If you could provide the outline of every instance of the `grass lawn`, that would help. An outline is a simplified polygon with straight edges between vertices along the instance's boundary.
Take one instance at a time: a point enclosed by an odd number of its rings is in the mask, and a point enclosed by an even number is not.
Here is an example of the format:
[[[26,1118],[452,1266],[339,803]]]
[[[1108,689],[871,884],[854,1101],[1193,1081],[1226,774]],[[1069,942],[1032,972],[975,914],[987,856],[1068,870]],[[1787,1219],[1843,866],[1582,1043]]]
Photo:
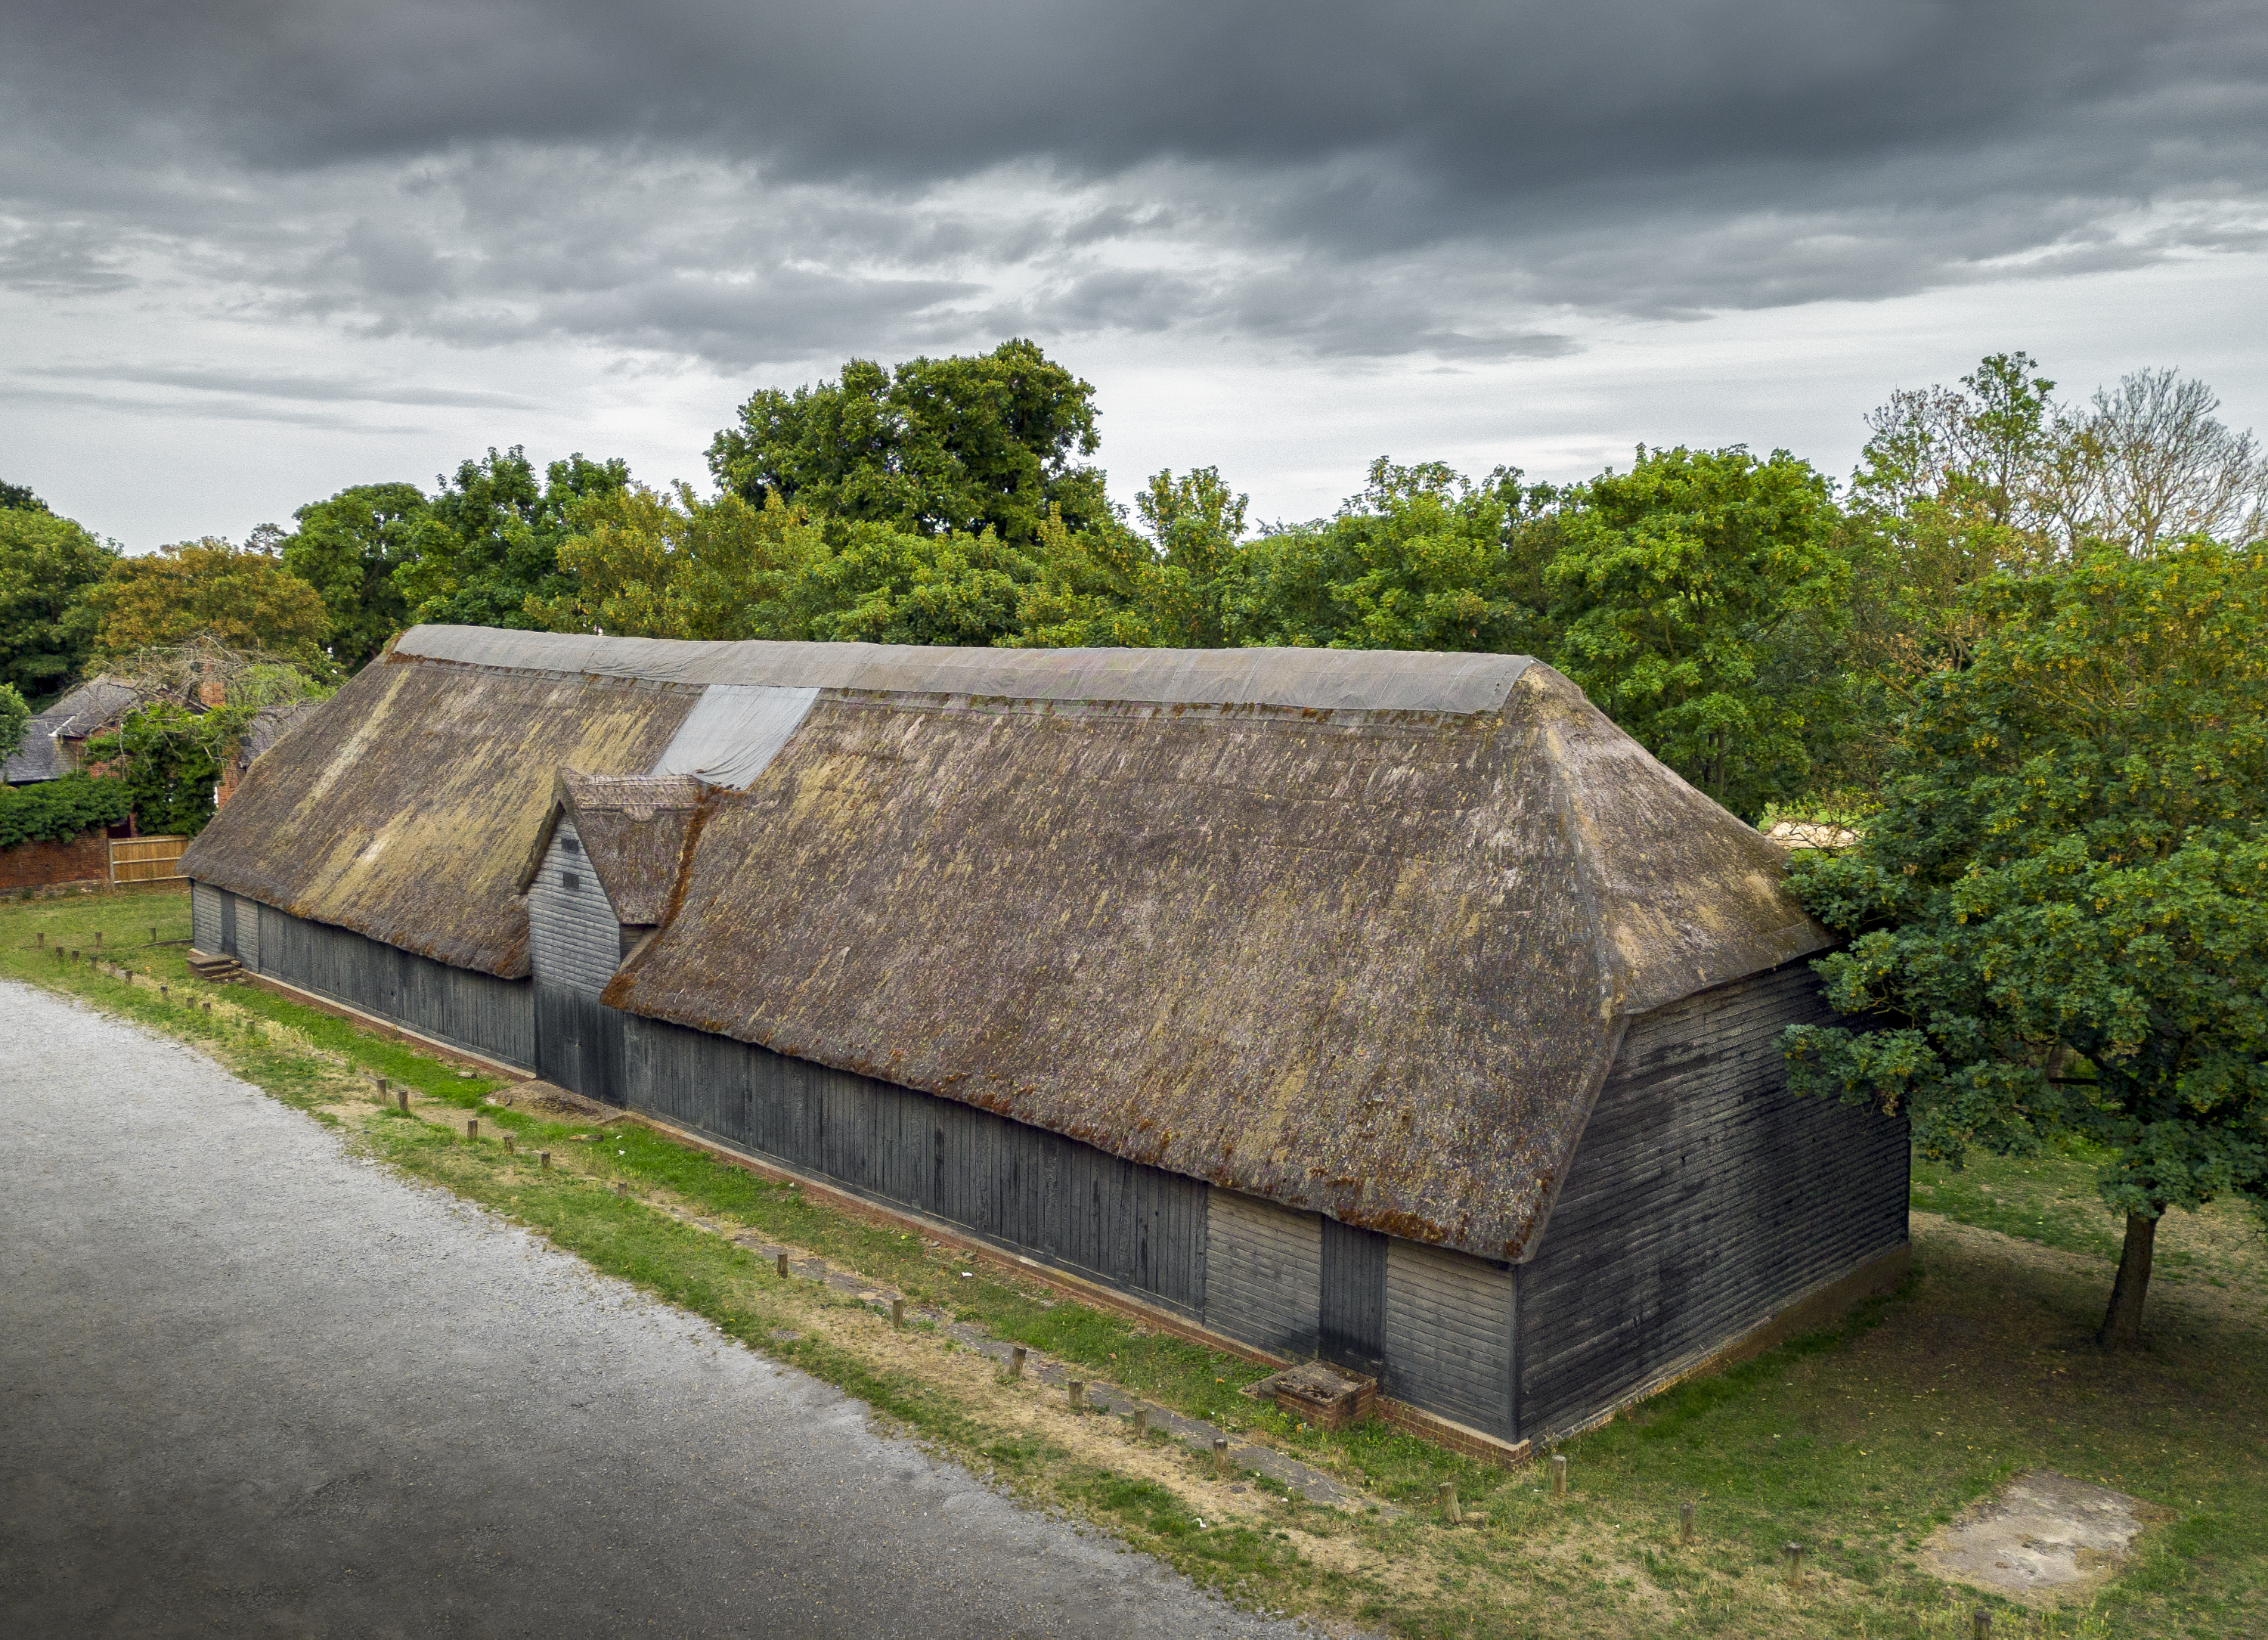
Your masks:
[[[1572,1496],[1550,1501],[1536,1469],[1509,1474],[1453,1457],[1375,1424],[1336,1437],[1300,1430],[1235,1391],[1259,1370],[843,1214],[640,1129],[594,1131],[480,1105],[482,1139],[466,1142],[461,1122],[495,1083],[251,986],[210,987],[187,975],[187,896],[155,890],[0,904],[0,975],[40,983],[188,1041],[411,1175],[446,1186],[872,1404],[877,1415],[1034,1501],[1071,1510],[1244,1603],[1401,1636],[1967,1636],[1974,1607],[1994,1608],[1997,1633],[2137,1636],[2268,1635],[2268,1252],[2253,1221],[2231,1208],[2170,1217],[2161,1231],[2148,1348],[2107,1358],[2088,1341],[2108,1294],[2117,1224],[2092,1198],[2093,1163],[2080,1155],[1915,1171],[1916,1279],[1842,1326],[1667,1395],[1569,1445]],[[2110,1484],[2173,1512],[2117,1580],[2087,1600],[2045,1616],[1942,1585],[1915,1569],[1915,1550],[1932,1528],[2008,1474],[2038,1465]],[[1167,1404],[1278,1446],[1359,1488],[1376,1506],[1347,1511],[1298,1503],[1250,1475],[1223,1482],[1174,1442],[1069,1414],[1057,1393],[1004,1381],[990,1362],[925,1328],[894,1333],[873,1305],[797,1279],[667,1209],[797,1246]],[[51,957],[38,942],[92,953],[99,929],[104,956],[145,976],[131,986]],[[375,1104],[370,1074],[416,1091],[409,1117]],[[1777,1570],[1781,1543],[1807,1545],[1807,1580],[1791,1589]],[[1430,1503],[1440,1481],[1457,1483],[1466,1523],[1446,1525]],[[1699,1540],[1677,1547],[1677,1506],[1695,1503]]]

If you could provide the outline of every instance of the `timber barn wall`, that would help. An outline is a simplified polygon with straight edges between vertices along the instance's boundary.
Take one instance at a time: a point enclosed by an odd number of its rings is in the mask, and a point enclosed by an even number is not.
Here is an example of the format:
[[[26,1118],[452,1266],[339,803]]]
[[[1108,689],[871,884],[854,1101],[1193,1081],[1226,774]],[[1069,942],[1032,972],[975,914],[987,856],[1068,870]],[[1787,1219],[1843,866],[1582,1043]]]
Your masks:
[[[1909,1156],[1907,1120],[1790,1092],[1777,1038],[1786,1024],[1832,1019],[1805,962],[1700,993],[1631,1022],[1580,1142],[1562,1193],[1543,1230],[1540,1252],[1521,1273],[1521,1428],[1542,1438],[1577,1426],[1683,1363],[1729,1342],[1793,1303],[1906,1242]]]
[[[1716,988],[1631,1022],[1532,1262],[1518,1267],[1374,1233],[1140,1164],[969,1105],[605,1006],[595,998],[619,955],[620,930],[593,876],[571,892],[557,879],[571,852],[555,846],[530,902],[532,980],[514,982],[455,968],[197,883],[192,926],[200,949],[226,950],[247,968],[666,1120],[882,1203],[917,1210],[1009,1249],[1185,1315],[1226,1336],[1293,1358],[1319,1355],[1371,1374],[1395,1399],[1503,1439],[1544,1438],[1581,1424],[1684,1361],[1723,1344],[1905,1239],[1906,1124],[1787,1092],[1776,1041],[1784,1025],[1825,1016],[1805,964]]]
[[[193,940],[198,949],[233,956],[244,968],[320,994],[439,1040],[525,1069],[536,1066],[536,1023],[532,985],[455,967],[369,939],[349,930],[298,918],[247,898],[200,883],[192,883]]]

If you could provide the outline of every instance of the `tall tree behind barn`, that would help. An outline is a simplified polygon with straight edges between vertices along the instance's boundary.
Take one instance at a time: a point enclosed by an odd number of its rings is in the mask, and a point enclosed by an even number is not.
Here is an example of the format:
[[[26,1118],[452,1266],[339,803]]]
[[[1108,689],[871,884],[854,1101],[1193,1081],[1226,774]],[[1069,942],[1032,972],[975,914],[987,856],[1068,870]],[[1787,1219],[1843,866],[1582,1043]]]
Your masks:
[[[254,928],[259,971],[554,1077],[883,1203],[918,1210],[1253,1346],[1372,1372],[1395,1401],[1498,1443],[1553,1436],[1786,1326],[1895,1282],[1904,1267],[1906,1150],[1902,1121],[1787,1094],[1775,1044],[1784,1025],[1820,1014],[1806,961],[1829,941],[1781,888],[1779,850],[1652,759],[1552,669],[1519,657],[1297,650],[1039,652],[622,639],[422,626],[261,761],[188,856],[205,949]]]

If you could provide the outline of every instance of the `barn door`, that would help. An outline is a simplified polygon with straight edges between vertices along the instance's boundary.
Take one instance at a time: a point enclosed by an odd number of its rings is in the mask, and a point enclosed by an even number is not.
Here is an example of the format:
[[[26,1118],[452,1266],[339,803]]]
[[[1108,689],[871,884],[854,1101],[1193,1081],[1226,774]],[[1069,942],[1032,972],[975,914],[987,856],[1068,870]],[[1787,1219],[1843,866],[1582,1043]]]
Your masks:
[[[1321,1282],[1317,1350],[1322,1360],[1377,1378],[1384,1388],[1387,1238],[1382,1233],[1353,1229],[1328,1217],[1322,1219]]]
[[[220,942],[217,954],[237,956],[237,899],[234,894],[224,890],[220,896]]]

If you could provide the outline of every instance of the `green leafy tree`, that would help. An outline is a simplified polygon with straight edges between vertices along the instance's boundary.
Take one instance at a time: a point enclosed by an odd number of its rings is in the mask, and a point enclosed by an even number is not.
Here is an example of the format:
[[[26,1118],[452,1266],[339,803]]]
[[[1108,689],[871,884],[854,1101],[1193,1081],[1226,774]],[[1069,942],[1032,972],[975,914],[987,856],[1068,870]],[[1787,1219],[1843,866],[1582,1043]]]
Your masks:
[[[394,577],[419,557],[434,526],[425,496],[413,484],[397,483],[352,487],[295,510],[296,531],[279,543],[284,566],[318,590],[329,619],[328,653],[347,671],[357,670],[379,653],[389,639],[409,624],[409,605]]]
[[[1995,576],[1970,595],[1983,628],[1970,664],[1926,679],[1906,722],[1899,764],[1855,853],[1797,856],[1793,881],[1808,907],[1852,943],[1816,965],[1847,1025],[1793,1028],[1786,1044],[1797,1089],[1909,1112],[1923,1153],[1955,1161],[1972,1145],[2017,1155],[2071,1134],[2109,1149],[2102,1198],[2126,1215],[2125,1245],[2101,1336],[2114,1347],[2138,1341],[2159,1217],[2232,1192],[2268,1199],[2268,549],[2234,550],[2198,537],[2141,558],[2102,548],[2051,573]]]
[[[0,683],[0,760],[13,756],[23,745],[29,726],[32,713],[23,696],[11,685]]]
[[[1064,523],[1059,508],[1051,506],[1032,550],[1039,566],[1038,579],[1020,585],[1017,631],[993,640],[1001,646],[1033,647],[1146,647],[1158,642],[1145,595],[1157,565],[1150,543],[1114,517],[1076,534]]]
[[[77,772],[57,779],[16,787],[0,787],[0,850],[37,841],[70,841],[88,831],[122,824],[132,811],[133,798],[124,781]]]
[[[49,512],[48,505],[26,486],[0,482],[0,510],[21,510],[42,513]]]
[[[1537,647],[1544,639],[1541,570],[1557,543],[1549,487],[1525,487],[1517,470],[1500,467],[1476,483],[1435,462],[1402,466],[1381,457],[1371,463],[1366,487],[1328,521],[1267,532],[1247,548],[1226,575],[1226,629],[1240,642],[1284,645],[1504,653]]]
[[[1001,541],[992,531],[933,536],[909,535],[879,521],[850,525],[843,548],[809,567],[791,593],[791,635],[826,641],[852,640],[896,644],[990,646],[1012,641],[1022,632],[1021,611],[1026,590],[1041,580],[1038,561]]]
[[[158,700],[129,713],[114,733],[91,739],[85,748],[89,762],[100,764],[123,782],[142,830],[153,834],[195,835],[212,819],[218,779],[255,713],[250,705],[225,705],[196,713],[173,701]]]
[[[1175,647],[1217,647],[1227,642],[1222,601],[1244,532],[1248,497],[1233,492],[1214,467],[1193,469],[1177,480],[1169,469],[1153,475],[1136,502],[1136,512],[1152,534],[1153,561],[1137,582],[1135,595],[1145,607],[1158,643]]]
[[[706,501],[681,482],[673,495],[635,485],[587,498],[570,511],[572,533],[559,547],[559,567],[574,580],[573,592],[554,598],[528,600],[527,613],[549,630],[700,639],[738,639],[785,636],[795,621],[788,596],[806,568],[828,556],[821,528],[773,495],[755,507],[733,492]]]
[[[210,537],[197,542],[168,545],[151,554],[114,560],[105,580],[88,589],[85,599],[97,619],[96,659],[116,659],[146,648],[176,646],[200,633],[209,633],[231,648],[265,651],[320,675],[329,668],[320,646],[330,631],[328,616],[318,591],[285,568],[279,554]]]
[[[428,509],[431,528],[419,534],[416,554],[395,570],[393,580],[414,622],[539,629],[542,618],[528,612],[531,599],[544,608],[575,593],[573,578],[560,570],[557,548],[574,531],[571,515],[578,503],[624,489],[630,483],[628,464],[619,458],[594,462],[578,454],[549,464],[541,484],[521,446],[500,454],[492,447],[484,460],[463,461],[453,479],[444,476]]]
[[[718,432],[708,455],[717,483],[760,505],[768,491],[817,517],[883,524],[912,535],[980,534],[988,528],[1011,546],[1028,547],[1054,507],[1074,534],[1112,519],[1101,471],[1075,460],[1099,448],[1093,387],[1047,358],[1035,343],[1014,339],[982,356],[915,359],[890,370],[873,361],[850,359],[837,380],[788,391],[761,389],[740,407],[737,425]]]
[[[1542,573],[1561,633],[1556,663],[1624,729],[1712,798],[1751,818],[1771,801],[1800,791],[1810,771],[1815,713],[1832,711],[1837,697],[1822,667],[1803,663],[1794,640],[1814,646],[1837,634],[1849,581],[1848,560],[1837,550],[1837,512],[1827,480],[1784,451],[1761,461],[1738,447],[1713,452],[1643,450],[1631,473],[1608,473],[1573,491],[1560,515],[1557,549]]]
[[[44,508],[0,507],[0,680],[17,688],[27,699],[38,700],[56,693],[85,668],[93,650],[99,620],[85,599],[88,590],[104,580],[119,558],[116,547],[101,543],[76,522],[49,514]]]

